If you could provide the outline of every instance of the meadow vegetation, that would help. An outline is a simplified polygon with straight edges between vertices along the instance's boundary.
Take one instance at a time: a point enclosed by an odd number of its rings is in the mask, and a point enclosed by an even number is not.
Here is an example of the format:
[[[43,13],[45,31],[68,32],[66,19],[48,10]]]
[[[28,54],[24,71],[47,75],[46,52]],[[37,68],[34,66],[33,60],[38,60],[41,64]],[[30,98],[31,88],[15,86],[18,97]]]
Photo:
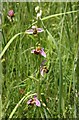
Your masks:
[[[2,118],[44,118],[79,118],[79,53],[78,49],[79,41],[79,3],[75,2],[58,2],[60,3],[52,2],[43,2],[38,3],[28,2],[25,3],[21,2],[6,2],[2,4],[2,51],[0,55],[2,66]],[[27,34],[26,31],[30,29],[35,25],[39,28],[42,28],[44,31],[35,35],[36,34]],[[42,56],[40,52],[35,54],[30,52],[37,47],[37,49],[39,45],[39,48],[44,48],[44,52],[46,53],[46,57]],[[48,72],[41,76],[40,69],[40,65],[45,59],[45,65],[47,68]],[[41,105],[37,106],[35,101],[29,105],[27,103],[29,99],[35,100],[33,97],[36,95]],[[13,17],[8,16],[8,12],[11,10],[15,11]],[[37,12],[35,11],[36,7],[39,8]],[[37,14],[41,11],[41,15]]]

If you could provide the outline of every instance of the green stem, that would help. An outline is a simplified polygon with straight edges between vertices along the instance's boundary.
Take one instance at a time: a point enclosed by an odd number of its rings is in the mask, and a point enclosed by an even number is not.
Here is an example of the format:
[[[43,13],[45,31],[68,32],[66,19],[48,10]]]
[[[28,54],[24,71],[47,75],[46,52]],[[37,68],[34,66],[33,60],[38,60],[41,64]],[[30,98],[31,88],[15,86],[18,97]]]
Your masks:
[[[11,43],[12,43],[15,38],[21,34],[22,34],[24,33],[19,33],[15,35],[9,40],[9,41],[4,48],[1,54],[0,55],[0,60],[4,54],[9,47]]]
[[[37,79],[38,79],[37,84],[37,97],[40,101],[40,72],[39,68],[40,66],[38,64],[38,68]],[[39,63],[39,59],[38,57],[38,61]],[[39,57],[40,57],[40,56],[39,55]]]
[[[40,98],[40,77],[39,80],[37,83],[37,96],[39,100]]]
[[[60,16],[68,14],[75,13],[79,12],[79,10],[75,10],[77,11],[69,11],[64,13],[60,13],[47,16],[41,19],[43,21],[50,19],[54,17]],[[36,24],[37,22],[36,20],[32,25]]]
[[[38,80],[36,86],[37,84],[37,97],[40,102],[41,91],[40,93],[40,76],[39,65],[38,66],[38,71],[37,76]],[[39,107],[37,113],[37,118],[41,117],[40,116],[39,112],[40,114],[39,109]],[[39,58],[38,61],[39,63]],[[40,57],[40,56],[39,55],[39,57]]]
[[[3,79],[2,74],[2,68],[1,59],[0,62],[0,120],[2,117],[2,98],[1,100],[2,96],[2,80],[3,82],[2,77]],[[1,31],[2,31],[1,27],[2,21],[2,14],[1,16],[2,12],[2,6],[3,8],[2,3],[0,3],[0,13],[1,11],[0,18],[0,53],[2,49],[2,41],[3,39]]]

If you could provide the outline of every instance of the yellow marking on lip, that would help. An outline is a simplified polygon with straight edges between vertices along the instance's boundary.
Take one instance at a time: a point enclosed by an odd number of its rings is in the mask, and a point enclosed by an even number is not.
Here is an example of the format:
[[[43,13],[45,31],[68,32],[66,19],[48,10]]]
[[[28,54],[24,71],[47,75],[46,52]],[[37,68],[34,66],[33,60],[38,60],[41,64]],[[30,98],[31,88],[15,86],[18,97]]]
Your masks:
[[[41,47],[36,47],[36,51],[40,51],[41,49]]]

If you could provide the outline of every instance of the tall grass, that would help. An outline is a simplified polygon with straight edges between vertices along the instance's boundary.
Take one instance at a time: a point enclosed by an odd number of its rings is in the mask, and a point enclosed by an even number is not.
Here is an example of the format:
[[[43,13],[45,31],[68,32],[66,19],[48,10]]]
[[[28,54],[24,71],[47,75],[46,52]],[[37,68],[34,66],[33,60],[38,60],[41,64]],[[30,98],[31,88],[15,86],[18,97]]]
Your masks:
[[[2,69],[3,74],[2,91],[2,105],[3,103],[2,110],[3,108],[2,114],[3,112],[2,117],[5,118],[61,118],[75,118],[79,117],[78,113],[79,111],[79,105],[78,107],[79,101],[78,96],[79,88],[77,84],[79,84],[78,79],[78,69],[79,71],[78,65],[75,61],[75,58],[79,58],[77,57],[78,49],[78,35],[79,31],[77,26],[79,25],[78,18],[79,11],[78,7],[78,3],[70,3],[72,2],[64,3],[56,3],[52,2],[46,3],[47,2],[41,3],[34,3],[30,2],[24,3],[17,2],[19,3],[13,3],[5,2],[7,3],[3,3],[3,7],[2,26],[2,33],[3,37],[2,44],[2,51],[0,55],[1,60],[3,68]],[[46,52],[47,58],[46,56],[47,63],[46,63],[49,70],[49,72],[42,77],[39,72],[39,68],[42,61],[46,59],[41,56],[33,54],[31,54],[31,50],[36,47],[36,46],[39,42],[43,48],[44,47]],[[32,25],[38,25],[38,27],[44,28],[44,32],[37,35],[37,36],[25,34],[25,30],[29,29]],[[37,93],[38,97],[41,103],[41,107],[33,106],[29,106],[27,105],[27,101]],[[37,6],[39,6],[42,10],[42,17],[41,19],[37,21],[36,17],[35,8]],[[7,14],[10,9],[14,10],[15,14],[13,22],[10,22],[7,17]],[[79,59],[77,59],[77,63],[78,62]]]

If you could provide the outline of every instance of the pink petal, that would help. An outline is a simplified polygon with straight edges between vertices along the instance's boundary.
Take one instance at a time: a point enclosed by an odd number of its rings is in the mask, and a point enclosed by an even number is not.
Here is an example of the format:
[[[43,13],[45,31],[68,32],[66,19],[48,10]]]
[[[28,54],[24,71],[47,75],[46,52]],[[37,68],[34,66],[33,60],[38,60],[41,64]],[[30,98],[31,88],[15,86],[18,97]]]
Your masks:
[[[27,101],[27,104],[30,104],[32,100],[33,99],[31,99]]]
[[[40,54],[46,58],[46,52],[45,54],[43,47],[40,53]]]
[[[25,33],[29,34],[33,34],[33,30],[31,29],[25,31],[27,32]]]
[[[36,106],[40,107],[41,106],[40,102],[36,97],[35,100]]]
[[[37,32],[39,33],[45,31],[41,28],[37,28]]]
[[[35,49],[34,49],[30,52],[33,53],[35,52]]]
[[[44,75],[44,73],[42,69],[40,72],[40,73],[43,77]]]
[[[14,11],[13,10],[9,10],[8,14],[10,17],[14,16]]]

